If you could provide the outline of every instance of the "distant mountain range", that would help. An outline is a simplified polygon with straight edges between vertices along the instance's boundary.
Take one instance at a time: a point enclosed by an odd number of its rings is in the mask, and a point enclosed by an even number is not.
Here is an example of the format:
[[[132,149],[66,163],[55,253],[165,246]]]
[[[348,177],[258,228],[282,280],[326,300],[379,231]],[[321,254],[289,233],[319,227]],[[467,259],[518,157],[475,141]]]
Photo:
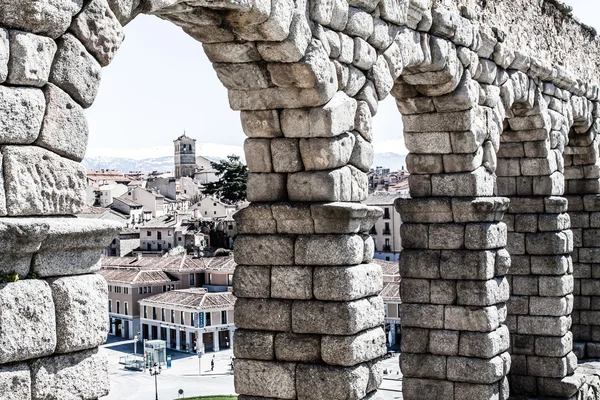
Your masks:
[[[109,169],[118,170],[126,173],[132,171],[150,172],[154,171],[165,172],[172,172],[174,168],[173,156],[167,156],[139,159],[119,157],[101,156],[94,156],[86,157],[82,163],[87,170]],[[373,167],[380,166],[395,171],[399,170],[405,166],[405,155],[389,153],[376,153],[374,159]],[[214,161],[223,157],[208,156],[204,156]]]

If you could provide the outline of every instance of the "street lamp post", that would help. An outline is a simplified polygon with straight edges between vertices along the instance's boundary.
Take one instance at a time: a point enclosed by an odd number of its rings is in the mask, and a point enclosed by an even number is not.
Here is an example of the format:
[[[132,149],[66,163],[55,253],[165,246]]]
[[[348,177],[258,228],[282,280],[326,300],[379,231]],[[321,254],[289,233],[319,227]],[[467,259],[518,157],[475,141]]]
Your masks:
[[[149,368],[149,372],[151,376],[154,376],[155,380],[155,399],[158,400],[157,381],[157,374],[158,376],[161,372],[161,366],[157,363],[155,361],[154,366],[154,368],[151,367]]]

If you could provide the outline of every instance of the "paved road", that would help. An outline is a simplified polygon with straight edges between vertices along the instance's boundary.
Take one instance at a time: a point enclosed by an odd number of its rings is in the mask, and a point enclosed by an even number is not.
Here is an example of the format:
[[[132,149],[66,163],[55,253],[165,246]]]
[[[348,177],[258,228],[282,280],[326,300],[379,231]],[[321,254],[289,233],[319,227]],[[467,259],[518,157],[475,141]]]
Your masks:
[[[201,365],[202,375],[199,375],[199,364],[197,356],[168,350],[166,351],[173,359],[171,368],[162,370],[161,374],[157,376],[158,395],[160,400],[172,400],[178,398],[178,390],[183,389],[185,397],[203,395],[228,394],[234,394],[233,373],[230,368],[230,359],[232,355],[232,350],[227,350],[214,353],[215,359],[215,370],[210,372],[210,363],[213,353],[210,353],[201,359]],[[140,372],[125,370],[119,362],[119,358],[125,355],[133,353],[133,341],[125,341],[109,336],[107,343],[100,349],[108,356],[111,387],[111,393],[102,400],[155,400],[154,378],[149,375],[148,371]],[[384,376],[384,380],[381,386],[381,391],[385,400],[401,400],[401,375],[399,374],[398,357],[393,357],[385,361],[385,367],[390,373]],[[142,353],[141,347],[138,343],[138,353]]]

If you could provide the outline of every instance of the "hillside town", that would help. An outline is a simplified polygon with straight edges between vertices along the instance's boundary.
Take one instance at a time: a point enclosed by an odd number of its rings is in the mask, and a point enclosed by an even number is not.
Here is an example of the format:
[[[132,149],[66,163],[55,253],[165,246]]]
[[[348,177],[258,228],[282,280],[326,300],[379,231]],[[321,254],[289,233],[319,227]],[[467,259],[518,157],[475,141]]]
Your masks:
[[[196,140],[184,134],[174,140],[174,173],[167,171],[142,172],[134,171],[125,172],[107,169],[88,171],[88,207],[77,217],[105,219],[121,222],[123,229],[105,250],[100,273],[108,283],[109,336],[131,340],[164,341],[166,349],[190,353],[216,352],[233,348],[235,326],[233,310],[236,299],[233,292],[236,263],[232,251],[237,233],[235,213],[249,205],[245,200],[231,202],[205,193],[206,184],[219,181],[219,173],[214,167],[215,159],[196,154]],[[398,261],[402,247],[400,237],[401,218],[394,206],[394,199],[408,196],[408,171],[395,171],[379,166],[369,172],[369,195],[364,204],[380,207],[384,214],[370,231],[375,247],[374,262],[382,268],[384,281],[382,295],[385,305],[385,330],[388,349],[398,349],[400,342],[400,279]]]

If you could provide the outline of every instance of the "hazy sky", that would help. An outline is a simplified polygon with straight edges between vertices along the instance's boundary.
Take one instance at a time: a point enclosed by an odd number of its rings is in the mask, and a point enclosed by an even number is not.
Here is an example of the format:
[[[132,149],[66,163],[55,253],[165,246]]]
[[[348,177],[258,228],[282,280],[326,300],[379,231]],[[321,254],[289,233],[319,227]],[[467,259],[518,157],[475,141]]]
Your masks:
[[[230,110],[226,90],[221,84],[203,51],[201,44],[188,36],[179,27],[155,17],[142,15],[125,27],[126,38],[111,65],[103,69],[102,83],[94,105],[87,111],[90,127],[88,156],[107,155],[140,158],[155,155],[167,155],[172,149],[172,141],[184,131],[200,143],[205,142],[233,146],[224,149],[212,150],[215,146],[207,146],[206,151],[226,151],[230,153],[241,146],[245,137],[242,131],[238,112]],[[401,118],[392,96],[379,104],[379,111],[374,120],[375,146],[376,152],[406,153],[401,138]],[[567,0],[581,20],[600,29],[600,3],[596,0]]]

